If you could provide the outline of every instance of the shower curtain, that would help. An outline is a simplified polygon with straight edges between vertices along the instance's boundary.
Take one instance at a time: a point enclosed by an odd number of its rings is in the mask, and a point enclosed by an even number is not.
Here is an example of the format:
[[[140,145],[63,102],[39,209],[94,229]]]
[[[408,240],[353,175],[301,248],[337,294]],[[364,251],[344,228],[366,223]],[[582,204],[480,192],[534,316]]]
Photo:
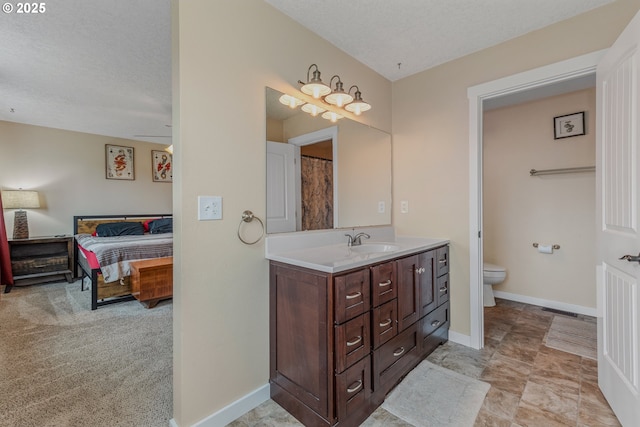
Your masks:
[[[302,186],[301,190],[302,210],[302,230],[308,230],[329,229],[333,228],[333,165],[331,160],[322,159],[308,156],[301,156],[301,176]]]
[[[8,242],[4,220],[2,201],[0,197],[0,285],[12,286],[14,284],[11,265]],[[9,287],[5,292],[11,288]]]

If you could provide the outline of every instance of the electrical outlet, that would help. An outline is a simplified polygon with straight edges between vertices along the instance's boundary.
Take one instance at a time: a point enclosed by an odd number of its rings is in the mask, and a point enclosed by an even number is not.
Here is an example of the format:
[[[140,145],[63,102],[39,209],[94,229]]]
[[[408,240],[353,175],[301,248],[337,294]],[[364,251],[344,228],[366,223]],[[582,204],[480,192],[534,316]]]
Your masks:
[[[209,220],[218,220],[222,219],[222,197],[218,196],[198,196],[198,221]]]
[[[379,201],[378,204],[378,213],[385,213],[385,202],[383,201]]]
[[[400,202],[400,209],[401,213],[405,214],[409,212],[409,202],[405,200]]]

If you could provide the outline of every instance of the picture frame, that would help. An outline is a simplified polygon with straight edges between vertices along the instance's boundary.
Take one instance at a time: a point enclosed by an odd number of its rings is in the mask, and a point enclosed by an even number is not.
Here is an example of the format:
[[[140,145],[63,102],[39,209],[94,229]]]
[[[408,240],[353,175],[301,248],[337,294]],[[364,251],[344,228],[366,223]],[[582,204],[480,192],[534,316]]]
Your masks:
[[[152,178],[153,182],[165,182],[172,183],[172,172],[173,168],[172,159],[172,154],[166,151],[162,150],[151,150],[152,164]]]
[[[134,147],[105,144],[105,161],[106,179],[123,180],[135,180],[134,159]]]
[[[585,111],[571,114],[554,117],[554,140],[578,136],[586,134],[585,127]]]

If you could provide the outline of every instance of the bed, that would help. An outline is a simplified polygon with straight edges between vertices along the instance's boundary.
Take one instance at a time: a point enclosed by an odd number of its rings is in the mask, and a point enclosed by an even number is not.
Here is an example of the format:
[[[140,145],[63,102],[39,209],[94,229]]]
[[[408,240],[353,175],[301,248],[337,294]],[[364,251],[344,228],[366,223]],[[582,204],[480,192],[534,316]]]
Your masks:
[[[74,216],[74,224],[76,272],[82,279],[82,290],[85,290],[85,279],[90,280],[91,298],[91,309],[95,310],[100,306],[133,299],[131,285],[130,262],[149,259],[168,257],[173,256],[173,245],[172,232],[167,232],[167,223],[172,227],[172,216],[168,214],[146,214],[142,215],[96,215]],[[127,231],[134,228],[136,233]],[[138,232],[141,226],[144,233]],[[103,232],[102,237],[99,231]],[[152,232],[148,232],[150,227]]]

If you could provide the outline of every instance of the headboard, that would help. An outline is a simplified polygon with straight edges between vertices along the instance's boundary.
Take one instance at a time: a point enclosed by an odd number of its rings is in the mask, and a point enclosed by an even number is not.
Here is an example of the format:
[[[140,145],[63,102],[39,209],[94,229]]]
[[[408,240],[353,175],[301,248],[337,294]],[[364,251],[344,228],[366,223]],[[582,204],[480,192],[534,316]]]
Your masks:
[[[106,223],[125,222],[143,222],[150,219],[168,218],[172,218],[172,214],[134,214],[130,215],[94,215],[74,216],[74,235],[79,234],[92,234],[98,225]]]

